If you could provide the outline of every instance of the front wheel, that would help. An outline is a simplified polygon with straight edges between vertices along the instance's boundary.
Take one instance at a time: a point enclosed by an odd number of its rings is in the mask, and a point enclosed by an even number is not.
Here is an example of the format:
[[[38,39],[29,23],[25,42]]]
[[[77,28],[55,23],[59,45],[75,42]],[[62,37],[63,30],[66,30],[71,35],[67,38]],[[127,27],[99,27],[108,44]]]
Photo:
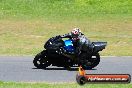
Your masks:
[[[91,56],[87,56],[86,54],[82,54],[80,58],[81,62],[80,60],[82,68],[85,69],[91,69],[95,67],[99,64],[100,60],[100,56],[99,53],[97,53]]]
[[[47,52],[45,50],[36,55],[33,61],[34,66],[40,69],[44,69],[50,65],[49,60],[48,62]]]

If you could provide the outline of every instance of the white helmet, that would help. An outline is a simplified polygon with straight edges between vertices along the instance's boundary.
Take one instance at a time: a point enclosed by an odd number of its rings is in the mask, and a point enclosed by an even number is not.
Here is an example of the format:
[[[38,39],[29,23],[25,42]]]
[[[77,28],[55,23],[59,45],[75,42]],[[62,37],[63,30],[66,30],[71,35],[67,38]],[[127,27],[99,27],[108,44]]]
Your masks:
[[[81,32],[82,31],[78,28],[75,28],[70,32],[74,35],[79,35]]]

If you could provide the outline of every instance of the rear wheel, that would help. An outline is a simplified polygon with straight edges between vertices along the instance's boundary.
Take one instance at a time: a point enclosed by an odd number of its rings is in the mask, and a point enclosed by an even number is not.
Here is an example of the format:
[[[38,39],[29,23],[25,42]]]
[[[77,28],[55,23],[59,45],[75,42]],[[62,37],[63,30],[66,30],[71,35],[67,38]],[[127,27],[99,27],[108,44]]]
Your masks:
[[[35,56],[34,61],[33,59],[34,66],[40,69],[44,69],[50,65],[49,60],[48,62],[47,52],[45,51],[43,51],[41,52]]]
[[[82,65],[83,69],[91,69],[95,67],[99,64],[100,60],[100,56],[99,53],[97,53],[91,56],[86,55],[88,54],[81,54],[80,59],[81,67]]]

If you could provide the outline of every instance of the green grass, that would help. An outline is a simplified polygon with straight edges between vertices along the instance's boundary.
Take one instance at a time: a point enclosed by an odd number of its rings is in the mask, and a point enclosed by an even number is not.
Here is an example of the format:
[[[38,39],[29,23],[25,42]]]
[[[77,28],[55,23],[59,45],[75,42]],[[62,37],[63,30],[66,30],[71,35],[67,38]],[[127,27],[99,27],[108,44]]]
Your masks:
[[[21,83],[7,82],[0,82],[0,88],[132,88],[132,84],[86,84],[82,86],[78,85],[80,84],[74,83]]]
[[[81,28],[83,33],[91,40],[94,41],[107,41],[108,45],[105,50],[101,52],[101,55],[124,56],[131,56],[132,54],[132,46],[131,48],[132,42],[132,0],[0,0],[0,55],[34,55],[41,51],[43,49],[43,45],[46,40],[51,37],[57,35],[61,35],[70,32],[72,28],[77,27]]]
[[[125,15],[129,16],[130,15],[131,17],[132,11],[132,1],[130,0],[65,0],[67,1],[63,0],[0,0],[0,14],[1,14],[0,18],[3,19],[5,18],[6,19],[10,17],[23,19],[30,18],[28,19],[37,18],[48,18],[49,21],[50,17],[52,19],[57,19],[61,20],[62,17],[62,19],[67,18],[71,19],[72,18],[76,19],[77,18],[82,19],[82,18],[86,19],[87,17],[91,17],[107,15],[115,14],[121,16]]]

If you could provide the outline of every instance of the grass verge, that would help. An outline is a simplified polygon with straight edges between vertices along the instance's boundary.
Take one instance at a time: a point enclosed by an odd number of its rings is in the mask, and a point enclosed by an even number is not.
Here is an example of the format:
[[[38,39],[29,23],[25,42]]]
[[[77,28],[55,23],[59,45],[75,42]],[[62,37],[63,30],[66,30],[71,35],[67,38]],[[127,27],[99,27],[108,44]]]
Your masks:
[[[43,50],[43,44],[51,37],[58,35],[61,35],[70,32],[71,29],[75,27],[79,27],[81,28],[83,33],[92,41],[107,41],[108,43],[108,47],[107,45],[106,49],[101,52],[101,55],[112,56],[130,56],[132,55],[131,51],[132,49],[131,44],[132,46],[132,35],[131,37],[132,29],[132,21],[128,19],[123,20],[121,19],[115,20],[117,19],[106,19],[100,20],[101,19],[97,20],[79,21],[74,21],[52,22],[47,21],[43,20],[29,20],[25,21],[19,20],[20,21],[8,20],[0,20],[0,54],[3,55],[34,55]]]
[[[82,86],[81,86],[76,83],[62,83],[64,84],[58,83],[25,83],[11,82],[0,82],[0,88],[132,88],[132,84],[86,84]]]

